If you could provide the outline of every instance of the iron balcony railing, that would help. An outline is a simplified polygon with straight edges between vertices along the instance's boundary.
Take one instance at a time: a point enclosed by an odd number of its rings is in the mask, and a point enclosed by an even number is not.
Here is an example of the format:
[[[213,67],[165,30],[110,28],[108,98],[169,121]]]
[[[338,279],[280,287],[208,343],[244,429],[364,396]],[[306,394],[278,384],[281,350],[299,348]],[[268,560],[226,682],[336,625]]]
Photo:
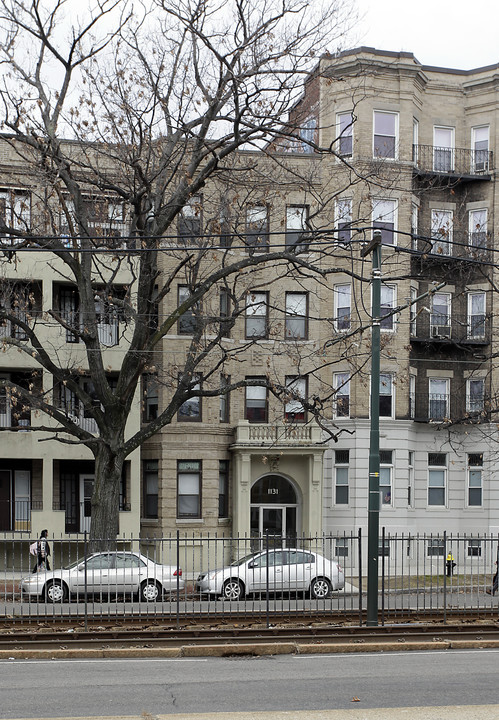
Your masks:
[[[467,148],[452,148],[419,144],[413,146],[413,161],[416,169],[426,174],[432,174],[445,175],[453,177],[474,176],[488,176],[493,169],[493,155],[492,151],[480,149],[476,150]]]
[[[410,418],[418,422],[441,423],[457,422],[476,423],[488,420],[488,415],[486,399],[484,393],[474,393],[468,396],[464,393],[456,393],[452,395],[448,393],[412,393],[410,397]]]
[[[469,232],[460,228],[443,228],[437,229],[423,226],[413,233],[413,249],[423,254],[426,259],[437,259],[443,261],[453,258],[481,262],[488,262],[491,258],[491,249],[493,245],[493,237],[492,233],[484,231]]]
[[[416,318],[411,321],[411,340],[423,342],[449,342],[481,345],[490,343],[491,337],[491,317],[484,313],[470,314],[463,314],[436,312],[429,309],[426,313],[419,309]]]

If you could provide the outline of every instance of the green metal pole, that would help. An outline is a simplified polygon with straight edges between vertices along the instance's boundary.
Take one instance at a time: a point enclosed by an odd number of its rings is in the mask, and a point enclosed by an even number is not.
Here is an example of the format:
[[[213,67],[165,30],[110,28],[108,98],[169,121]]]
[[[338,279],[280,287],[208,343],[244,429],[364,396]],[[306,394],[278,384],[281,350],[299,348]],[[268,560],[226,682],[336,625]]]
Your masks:
[[[380,373],[380,311],[381,289],[381,232],[374,232],[373,241],[363,254],[372,253],[372,309],[371,394],[370,427],[369,474],[368,512],[368,563],[367,594],[367,626],[378,626],[378,566],[379,544],[379,472],[380,468],[379,445],[379,407]]]

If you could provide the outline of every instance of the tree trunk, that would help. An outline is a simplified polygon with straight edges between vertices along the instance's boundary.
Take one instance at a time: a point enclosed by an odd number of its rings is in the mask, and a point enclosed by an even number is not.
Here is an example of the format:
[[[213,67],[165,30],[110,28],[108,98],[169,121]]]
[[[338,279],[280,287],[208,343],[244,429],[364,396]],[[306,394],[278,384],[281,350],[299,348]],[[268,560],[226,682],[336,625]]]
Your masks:
[[[104,550],[116,548],[116,540],[119,530],[119,506],[120,486],[124,459],[122,455],[116,453],[108,446],[103,444],[99,446],[95,460],[95,476],[93,493],[91,503],[90,548],[92,552]]]

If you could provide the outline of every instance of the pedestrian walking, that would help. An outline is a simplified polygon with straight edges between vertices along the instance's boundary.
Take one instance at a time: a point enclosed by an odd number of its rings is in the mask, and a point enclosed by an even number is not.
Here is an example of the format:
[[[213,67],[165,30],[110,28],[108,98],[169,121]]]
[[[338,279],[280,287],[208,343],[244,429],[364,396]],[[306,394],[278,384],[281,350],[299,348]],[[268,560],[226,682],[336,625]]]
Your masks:
[[[496,566],[496,570],[492,580],[492,588],[486,590],[486,593],[491,595],[494,596],[498,589],[498,563],[496,560],[495,564]]]
[[[37,560],[33,568],[32,573],[36,573],[43,569],[50,570],[49,556],[50,554],[50,546],[47,539],[48,531],[45,529],[41,531],[40,537],[36,543],[36,554]]]

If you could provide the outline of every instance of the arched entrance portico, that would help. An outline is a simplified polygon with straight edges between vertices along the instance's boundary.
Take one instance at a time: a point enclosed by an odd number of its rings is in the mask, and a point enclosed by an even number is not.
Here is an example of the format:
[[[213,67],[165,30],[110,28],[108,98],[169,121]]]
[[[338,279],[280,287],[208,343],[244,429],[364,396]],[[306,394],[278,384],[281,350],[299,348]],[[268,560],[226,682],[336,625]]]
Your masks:
[[[250,513],[250,527],[252,540],[269,537],[269,544],[287,547],[296,546],[296,538],[300,534],[301,524],[301,496],[298,489],[289,479],[277,474],[268,474],[257,480],[251,488]]]

